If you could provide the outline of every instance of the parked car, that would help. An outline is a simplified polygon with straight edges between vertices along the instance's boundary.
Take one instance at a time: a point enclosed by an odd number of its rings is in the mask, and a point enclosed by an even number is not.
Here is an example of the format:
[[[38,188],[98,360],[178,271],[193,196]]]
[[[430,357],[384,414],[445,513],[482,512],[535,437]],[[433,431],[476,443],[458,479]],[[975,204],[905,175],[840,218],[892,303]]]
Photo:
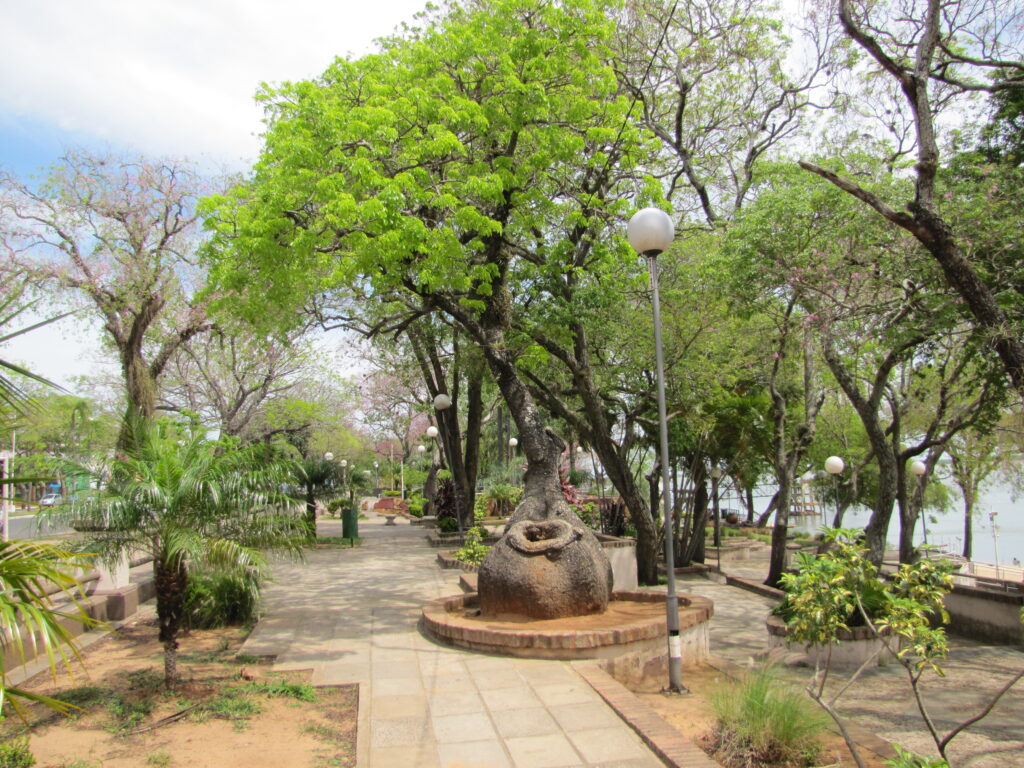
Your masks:
[[[43,496],[39,501],[39,506],[47,507],[62,503],[63,500],[61,495],[56,493],[50,493]]]

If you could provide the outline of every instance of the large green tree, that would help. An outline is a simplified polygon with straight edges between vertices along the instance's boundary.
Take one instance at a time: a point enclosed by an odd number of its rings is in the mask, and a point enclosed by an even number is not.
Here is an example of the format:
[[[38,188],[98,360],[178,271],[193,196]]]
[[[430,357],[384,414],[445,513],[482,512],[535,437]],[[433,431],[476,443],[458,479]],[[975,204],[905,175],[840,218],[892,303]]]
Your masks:
[[[546,504],[561,500],[556,469],[564,442],[548,430],[520,373],[519,362],[529,349],[514,332],[517,303],[534,293],[543,298],[543,280],[556,278],[567,284],[614,272],[625,261],[635,263],[625,244],[609,235],[620,227],[636,190],[632,177],[640,138],[628,119],[629,100],[619,95],[612,61],[613,4],[579,0],[558,4],[478,2],[423,19],[422,29],[386,43],[381,53],[353,61],[338,60],[318,81],[289,84],[263,93],[270,123],[264,153],[249,184],[214,202],[214,269],[221,284],[294,306],[329,287],[356,286],[370,299],[405,292],[454,321],[480,348],[517,424],[520,444],[528,462],[527,495]],[[643,577],[652,577],[657,538],[648,510],[634,510]]]

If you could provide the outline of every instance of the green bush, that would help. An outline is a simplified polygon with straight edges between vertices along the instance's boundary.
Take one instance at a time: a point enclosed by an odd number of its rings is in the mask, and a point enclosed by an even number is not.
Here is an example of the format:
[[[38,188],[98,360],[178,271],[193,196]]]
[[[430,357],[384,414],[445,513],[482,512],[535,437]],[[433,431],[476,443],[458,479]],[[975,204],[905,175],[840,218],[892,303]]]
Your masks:
[[[333,515],[339,515],[350,507],[350,501],[346,498],[340,497],[330,501],[327,506],[327,511]]]
[[[475,526],[466,533],[464,546],[455,553],[455,559],[468,564],[478,565],[484,558],[491,547],[482,543],[482,540],[487,537],[487,532],[485,528],[479,526]]]
[[[893,745],[898,757],[884,761],[891,768],[949,768],[948,762],[942,758],[929,758],[904,750],[897,745]]]
[[[396,498],[402,496],[402,493],[399,491],[387,490],[382,493],[383,498],[384,497]]]
[[[22,738],[12,739],[0,744],[0,768],[29,768],[35,765],[36,761],[29,748],[29,740],[27,736]]]
[[[409,514],[414,517],[422,517],[424,513],[424,508],[427,500],[420,494],[412,494],[407,499]]]
[[[748,674],[745,678],[719,687],[710,698],[717,720],[715,736],[717,751],[734,757],[740,762],[746,761],[785,765],[813,765],[820,751],[819,735],[826,727],[825,715],[798,691],[777,682],[774,668],[764,667]]]
[[[447,533],[456,532],[458,529],[458,524],[455,518],[451,517],[437,519],[436,524],[437,530],[443,533]]]
[[[251,623],[257,619],[260,591],[260,584],[253,575],[196,573],[190,575],[185,596],[184,612],[185,625],[191,628],[202,629]]]

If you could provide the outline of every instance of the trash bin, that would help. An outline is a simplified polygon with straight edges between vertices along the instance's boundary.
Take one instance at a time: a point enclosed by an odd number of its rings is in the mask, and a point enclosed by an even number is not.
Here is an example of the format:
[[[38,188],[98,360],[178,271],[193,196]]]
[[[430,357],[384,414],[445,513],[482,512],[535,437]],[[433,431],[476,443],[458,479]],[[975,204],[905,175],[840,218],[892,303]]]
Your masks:
[[[342,537],[345,538],[353,539],[358,537],[358,511],[354,506],[350,506],[342,510]]]

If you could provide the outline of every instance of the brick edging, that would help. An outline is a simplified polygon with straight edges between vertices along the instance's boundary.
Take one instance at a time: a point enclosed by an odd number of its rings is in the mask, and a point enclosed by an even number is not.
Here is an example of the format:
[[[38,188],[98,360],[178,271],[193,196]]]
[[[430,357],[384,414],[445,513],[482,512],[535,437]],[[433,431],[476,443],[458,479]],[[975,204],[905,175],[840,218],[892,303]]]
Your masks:
[[[691,742],[667,722],[652,708],[642,701],[595,663],[577,662],[572,665],[580,675],[663,762],[668,768],[722,768],[720,764],[708,756],[702,749]]]
[[[758,582],[726,574],[726,583],[730,586],[734,586],[771,599],[782,600],[785,594],[783,590],[777,589]]]

